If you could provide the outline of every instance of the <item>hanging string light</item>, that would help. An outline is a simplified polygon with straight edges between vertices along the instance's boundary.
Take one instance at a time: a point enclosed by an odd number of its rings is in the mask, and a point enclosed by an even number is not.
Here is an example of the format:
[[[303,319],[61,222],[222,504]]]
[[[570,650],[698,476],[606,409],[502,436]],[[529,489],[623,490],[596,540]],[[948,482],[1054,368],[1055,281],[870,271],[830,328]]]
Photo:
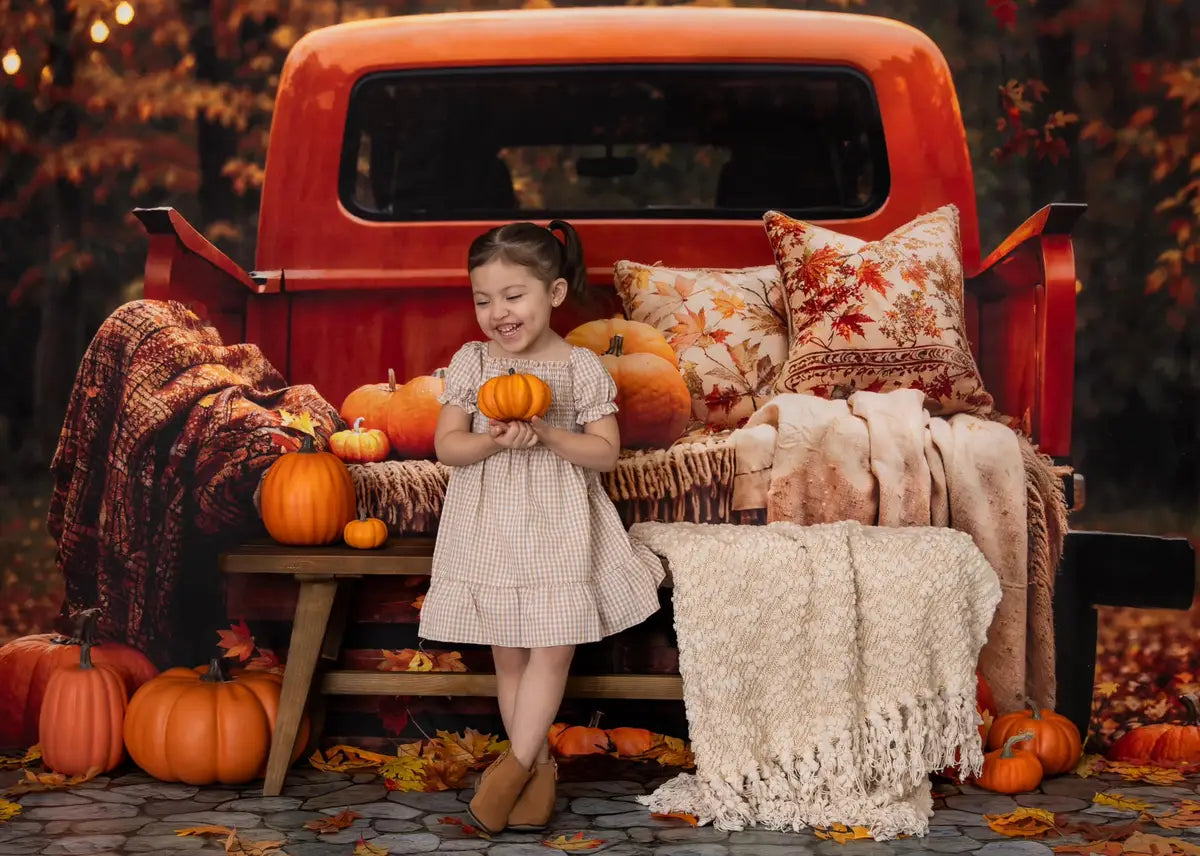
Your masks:
[[[11,76],[17,74],[21,67],[21,59],[15,48],[9,48],[0,61],[4,71]]]
[[[114,18],[116,22],[121,25],[127,25],[134,19],[134,6],[127,0],[121,0],[114,10]]]
[[[108,37],[110,32],[109,28],[103,20],[97,19],[92,25],[90,31],[90,35],[93,41],[98,44],[104,42]]]

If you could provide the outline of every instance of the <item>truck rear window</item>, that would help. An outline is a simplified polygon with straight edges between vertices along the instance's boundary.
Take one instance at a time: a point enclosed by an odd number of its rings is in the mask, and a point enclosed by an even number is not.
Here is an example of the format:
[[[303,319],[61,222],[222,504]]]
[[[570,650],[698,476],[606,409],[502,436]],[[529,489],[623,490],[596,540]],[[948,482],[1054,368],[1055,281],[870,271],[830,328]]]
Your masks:
[[[351,96],[339,189],[345,206],[361,217],[379,220],[468,219],[498,217],[758,217],[769,207],[814,218],[865,216],[881,204],[888,192],[887,160],[878,108],[868,79],[853,70],[827,67],[669,64],[653,66],[614,66],[481,68],[372,74],[358,82]]]

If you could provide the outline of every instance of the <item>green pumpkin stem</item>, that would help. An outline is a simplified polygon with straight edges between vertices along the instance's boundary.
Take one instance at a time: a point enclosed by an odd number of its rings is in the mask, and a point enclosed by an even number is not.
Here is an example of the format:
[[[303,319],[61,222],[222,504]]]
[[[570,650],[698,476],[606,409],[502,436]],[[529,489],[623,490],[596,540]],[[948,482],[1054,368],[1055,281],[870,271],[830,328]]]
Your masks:
[[[622,356],[623,352],[623,335],[614,335],[611,340],[609,349],[604,353],[607,355]]]
[[[85,639],[80,646],[80,669],[93,669],[93,664],[90,651],[94,644],[89,640]]]
[[[200,680],[204,682],[227,682],[232,679],[225,673],[222,657],[214,657],[210,659],[209,669],[205,674],[201,676]]]
[[[1006,740],[1003,746],[1000,757],[1003,758],[1010,758],[1014,757],[1012,748],[1016,743],[1031,740],[1033,736],[1032,732],[1026,731],[1019,734],[1013,735]]]
[[[1034,700],[1027,698],[1025,701],[1025,705],[1031,712],[1031,717],[1034,721],[1043,719],[1040,708]]]
[[[302,453],[315,453],[316,449],[314,445],[313,437],[306,432],[302,438],[301,445],[298,451]]]

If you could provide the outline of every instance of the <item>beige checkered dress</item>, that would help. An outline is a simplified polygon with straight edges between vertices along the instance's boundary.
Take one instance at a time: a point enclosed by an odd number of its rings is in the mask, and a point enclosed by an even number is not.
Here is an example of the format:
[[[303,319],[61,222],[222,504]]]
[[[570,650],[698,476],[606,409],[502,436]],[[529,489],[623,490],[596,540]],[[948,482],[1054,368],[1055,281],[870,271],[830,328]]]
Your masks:
[[[536,647],[593,642],[641,622],[659,608],[657,591],[664,574],[660,559],[641,544],[633,545],[596,472],[574,465],[541,445],[526,450],[503,450],[475,464],[452,469],[439,527],[431,583],[420,613],[419,636],[436,641],[516,647]],[[486,432],[489,421],[476,408],[476,393],[482,383],[511,369],[540,376],[552,389],[552,403],[545,420],[558,427],[581,432],[583,425],[616,411],[615,384],[595,353],[576,347],[568,361],[537,361],[490,357],[486,342],[469,342],[455,354],[447,370],[443,403],[455,404],[473,415],[472,431]]]

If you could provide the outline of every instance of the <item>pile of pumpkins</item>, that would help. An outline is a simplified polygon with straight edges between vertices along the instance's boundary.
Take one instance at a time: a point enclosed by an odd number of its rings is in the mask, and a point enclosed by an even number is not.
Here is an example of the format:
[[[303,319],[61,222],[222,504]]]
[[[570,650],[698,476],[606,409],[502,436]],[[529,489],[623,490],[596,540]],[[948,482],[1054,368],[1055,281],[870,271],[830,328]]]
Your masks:
[[[264,775],[278,709],[282,678],[275,673],[228,669],[219,657],[198,668],[175,667],[160,673],[144,654],[125,644],[95,641],[94,611],[85,611],[79,639],[45,633],[19,638],[0,648],[0,746],[41,746],[43,764],[49,770],[71,776],[112,771],[128,757],[145,772],[162,781],[195,785],[247,783]],[[290,760],[296,761],[308,740],[310,725],[305,715]]]

